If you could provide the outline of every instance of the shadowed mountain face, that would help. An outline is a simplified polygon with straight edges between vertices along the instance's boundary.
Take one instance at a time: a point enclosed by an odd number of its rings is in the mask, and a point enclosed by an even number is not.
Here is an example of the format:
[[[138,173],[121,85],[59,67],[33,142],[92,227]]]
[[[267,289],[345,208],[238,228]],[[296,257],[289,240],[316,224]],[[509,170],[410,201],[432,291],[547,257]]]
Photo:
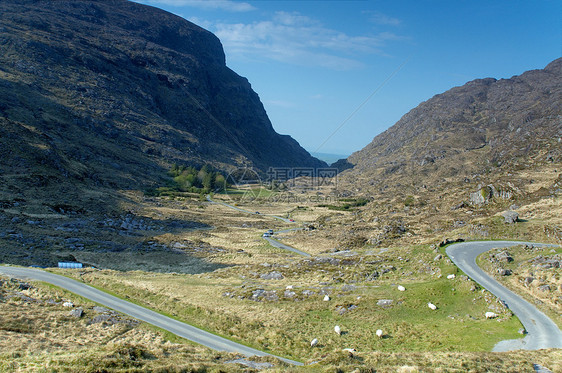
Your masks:
[[[368,176],[370,185],[387,182],[389,178],[399,178],[404,176],[422,178],[429,176],[451,177],[476,173],[488,172],[495,167],[525,167],[531,159],[535,161],[562,162],[561,142],[562,130],[562,59],[557,59],[542,70],[535,70],[507,79],[498,80],[491,78],[475,80],[435,96],[407,113],[392,127],[378,136],[362,150],[351,155],[347,161],[355,166],[350,174]]]
[[[2,0],[0,6],[0,149],[3,185],[13,193],[27,185],[42,187],[81,182],[113,188],[134,188],[155,184],[172,163],[189,164],[211,163],[220,168],[247,166],[265,171],[269,167],[317,167],[326,165],[312,157],[292,138],[275,132],[257,95],[246,80],[226,67],[222,45],[213,34],[181,18],[158,9],[122,0],[90,1]]]

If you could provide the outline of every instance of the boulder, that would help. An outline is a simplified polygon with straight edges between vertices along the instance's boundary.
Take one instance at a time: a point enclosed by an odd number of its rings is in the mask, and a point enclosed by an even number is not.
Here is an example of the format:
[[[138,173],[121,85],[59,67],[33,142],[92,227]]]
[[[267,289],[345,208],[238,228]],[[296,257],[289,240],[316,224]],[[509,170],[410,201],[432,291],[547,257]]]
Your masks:
[[[433,260],[436,261],[438,261],[442,259],[442,254],[437,254],[439,255],[435,256]]]
[[[508,276],[512,274],[512,271],[508,269],[498,269],[498,274],[501,276]]]
[[[494,256],[499,261],[500,261],[508,263],[513,261],[514,260],[510,253],[506,251],[503,251]]]
[[[392,305],[393,301],[394,300],[388,299],[380,299],[382,300],[378,300],[377,305],[383,307],[390,307]]]
[[[84,312],[82,308],[78,308],[71,310],[69,313],[69,315],[73,317],[80,318],[82,317]]]
[[[538,286],[538,290],[539,290],[543,292],[550,292],[551,290],[551,289],[550,285],[546,284],[544,285],[542,285]]]
[[[281,273],[277,271],[274,271],[266,274],[262,274],[260,277],[261,279],[268,280],[280,280],[284,278],[284,277]]]
[[[518,220],[519,215],[518,213],[514,211],[509,210],[502,213],[502,215],[504,218],[505,223],[509,224],[513,224],[517,222]]]

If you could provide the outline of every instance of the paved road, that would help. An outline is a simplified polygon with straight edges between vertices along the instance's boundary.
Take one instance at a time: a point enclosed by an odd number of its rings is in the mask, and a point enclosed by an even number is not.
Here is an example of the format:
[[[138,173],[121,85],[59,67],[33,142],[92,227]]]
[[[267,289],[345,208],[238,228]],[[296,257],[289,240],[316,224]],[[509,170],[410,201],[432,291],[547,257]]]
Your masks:
[[[290,246],[286,245],[275,239],[270,237],[262,237],[266,240],[273,246],[277,248],[286,250],[291,251],[300,255],[308,257],[311,257],[311,255],[305,252],[299,250]]]
[[[451,245],[446,248],[447,254],[451,259],[463,272],[506,303],[510,309],[521,321],[528,333],[525,338],[499,342],[492,351],[533,350],[547,348],[562,348],[562,333],[554,322],[534,306],[500,284],[488,275],[476,265],[476,257],[482,253],[495,248],[507,247],[524,244],[531,244],[535,246],[555,246],[527,242],[505,241],[480,241],[476,242],[464,242]]]
[[[305,252],[299,250],[290,246],[284,244],[273,238],[269,237],[262,237],[267,241],[274,247],[281,249],[287,250],[303,256],[310,257],[311,255]],[[248,211],[226,203],[225,202],[215,201],[207,194],[207,200],[212,203],[216,203],[238,211],[251,214],[255,214],[255,212]],[[293,223],[289,219],[273,215],[263,215],[274,218],[288,223]],[[283,233],[295,230],[302,229],[300,228],[296,228],[292,229],[289,229],[276,232],[277,233]]]
[[[36,269],[28,268],[0,266],[0,272],[13,277],[35,280],[46,282],[62,288],[110,308],[116,311],[126,314],[170,332],[181,337],[215,350],[239,353],[248,356],[274,356],[288,363],[296,365],[303,365],[302,363],[273,355],[242,345],[184,323],[165,316],[153,311],[116,297],[82,283],[66,277]]]

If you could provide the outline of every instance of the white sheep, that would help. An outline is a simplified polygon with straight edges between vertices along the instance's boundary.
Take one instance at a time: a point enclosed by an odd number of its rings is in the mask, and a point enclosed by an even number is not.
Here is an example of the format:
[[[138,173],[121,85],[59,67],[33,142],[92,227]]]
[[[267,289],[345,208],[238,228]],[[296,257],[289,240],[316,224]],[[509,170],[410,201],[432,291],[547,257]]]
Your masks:
[[[349,356],[352,357],[353,357],[353,355],[357,352],[356,349],[352,348],[346,348],[341,351],[348,352]]]
[[[496,318],[499,316],[495,313],[493,312],[486,312],[485,315],[486,319],[491,319]]]
[[[334,327],[334,331],[339,335],[341,335],[341,329],[339,325],[337,325]]]
[[[437,306],[430,302],[427,304],[430,309],[435,310],[437,309]]]
[[[404,286],[400,285],[397,286],[398,290],[402,292],[406,290],[406,288]]]
[[[315,338],[311,341],[310,346],[312,347],[316,346],[319,342],[317,338]]]
[[[292,290],[293,289],[293,285],[287,285],[286,288],[286,290]]]
[[[455,274],[449,274],[447,277],[447,279],[454,279],[455,278]]]
[[[330,301],[330,299],[329,295],[325,295],[323,299],[325,301]]]
[[[63,306],[66,307],[72,307],[74,306],[72,302],[68,301],[67,301],[63,303]]]
[[[383,332],[381,329],[377,329],[379,330],[376,330],[376,334],[378,338],[382,338],[384,333]]]

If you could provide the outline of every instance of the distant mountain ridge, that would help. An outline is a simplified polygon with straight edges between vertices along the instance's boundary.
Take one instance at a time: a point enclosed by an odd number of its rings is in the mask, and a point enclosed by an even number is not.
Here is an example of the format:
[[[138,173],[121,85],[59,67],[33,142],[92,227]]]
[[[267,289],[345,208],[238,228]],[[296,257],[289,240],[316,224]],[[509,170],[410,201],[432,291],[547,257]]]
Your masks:
[[[6,191],[26,190],[25,184],[40,187],[79,182],[114,188],[137,188],[156,184],[172,163],[200,165],[210,163],[220,168],[250,167],[263,171],[271,167],[324,167],[325,163],[312,157],[292,137],[275,133],[259,98],[247,80],[227,68],[221,42],[211,33],[179,17],[155,8],[123,0],[84,1],[4,0],[0,2],[0,146],[2,181]]]
[[[375,185],[387,182],[391,178],[396,181],[405,176],[420,180],[429,175],[445,178],[487,172],[495,167],[524,167],[531,158],[537,156],[537,161],[562,162],[562,58],[552,62],[543,69],[529,71],[509,79],[478,79],[437,95],[408,112],[393,126],[373,139],[371,143],[342,162],[342,166],[354,166],[347,173],[352,178],[358,175],[364,176],[366,184]]]

